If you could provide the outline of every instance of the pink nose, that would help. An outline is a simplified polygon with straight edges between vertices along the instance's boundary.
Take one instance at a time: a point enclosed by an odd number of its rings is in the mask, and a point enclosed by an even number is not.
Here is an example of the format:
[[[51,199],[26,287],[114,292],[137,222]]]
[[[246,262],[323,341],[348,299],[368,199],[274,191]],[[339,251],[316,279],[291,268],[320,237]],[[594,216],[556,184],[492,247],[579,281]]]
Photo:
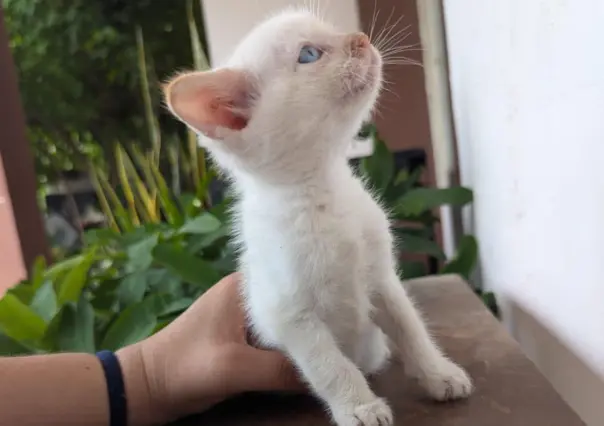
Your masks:
[[[367,35],[363,33],[357,33],[350,36],[350,46],[352,54],[359,54],[369,47],[371,43]]]

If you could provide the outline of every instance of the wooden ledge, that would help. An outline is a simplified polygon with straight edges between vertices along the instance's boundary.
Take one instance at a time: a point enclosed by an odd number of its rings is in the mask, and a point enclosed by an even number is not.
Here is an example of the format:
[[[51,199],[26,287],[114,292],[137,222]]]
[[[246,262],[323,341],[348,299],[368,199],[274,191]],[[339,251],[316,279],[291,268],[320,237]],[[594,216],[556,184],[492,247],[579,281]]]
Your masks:
[[[395,413],[395,425],[437,426],[585,426],[522,352],[520,348],[474,294],[463,280],[455,276],[439,276],[408,281],[406,285],[427,319],[433,333],[449,355],[468,370],[475,382],[476,390],[469,400],[453,403],[436,403],[428,400],[413,381],[405,377],[400,365],[394,365],[377,379],[372,386],[379,395],[387,398]],[[220,405],[197,417],[178,422],[178,426],[206,426],[210,425],[233,426],[326,426],[330,425],[322,407],[310,397],[276,395],[247,395]]]

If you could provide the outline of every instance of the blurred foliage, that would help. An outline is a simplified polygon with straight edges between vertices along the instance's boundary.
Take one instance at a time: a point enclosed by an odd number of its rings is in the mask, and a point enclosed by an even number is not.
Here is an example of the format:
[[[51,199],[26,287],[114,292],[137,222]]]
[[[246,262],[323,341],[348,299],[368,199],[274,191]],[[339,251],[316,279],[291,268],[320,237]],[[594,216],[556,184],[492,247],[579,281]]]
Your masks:
[[[89,156],[111,158],[116,141],[151,145],[153,140],[147,137],[146,106],[141,95],[142,85],[147,84],[150,90],[150,111],[158,120],[166,140],[177,143],[179,134],[185,131],[162,111],[158,78],[164,78],[178,69],[190,68],[193,61],[191,46],[191,27],[187,25],[188,17],[196,20],[199,26],[202,21],[200,2],[191,0],[167,2],[144,0],[2,0],[11,46],[18,72],[21,93],[27,117],[29,136],[35,153],[36,169],[42,182],[57,176],[59,171],[80,168],[81,161]],[[139,73],[140,49],[144,34],[145,74]],[[199,46],[205,46],[203,31],[199,31]]]
[[[142,226],[166,223],[176,226],[182,226],[187,218],[211,208],[210,185],[216,177],[215,169],[191,169],[191,180],[195,182],[196,193],[183,193],[170,187],[167,180],[160,171],[155,151],[144,153],[135,146],[131,147],[130,153],[120,145],[115,147],[115,162],[121,190],[119,195],[110,182],[104,170],[100,168],[91,167],[93,181],[102,211],[107,221],[108,227],[120,234],[130,232]],[[203,150],[195,145],[187,158],[196,165],[200,160],[205,162],[205,158],[200,158]]]
[[[445,205],[460,209],[473,201],[473,194],[470,189],[463,187],[437,188],[426,187],[421,184],[423,168],[413,170],[403,169],[396,173],[394,157],[378,134],[377,130],[373,124],[368,124],[359,132],[363,136],[373,138],[375,148],[373,155],[362,160],[360,166],[360,172],[366,179],[373,191],[381,200],[384,207],[388,211],[393,222],[393,230],[400,255],[400,269],[402,277],[406,279],[428,275],[430,272],[426,258],[435,260],[439,268],[438,273],[444,274],[453,273],[468,279],[476,266],[478,251],[476,239],[471,235],[462,236],[454,258],[447,259],[441,247],[436,241],[436,226],[439,222],[437,208]],[[409,260],[410,256],[425,256],[424,260]]]
[[[220,204],[206,211],[192,197],[171,205],[179,213],[166,221],[141,225],[126,232],[109,229],[92,230],[85,234],[86,248],[79,254],[47,267],[41,257],[35,264],[30,279],[21,283],[9,291],[0,301],[0,355],[70,351],[94,352],[101,349],[114,350],[142,339],[166,325],[223,276],[233,271],[235,267],[234,254],[228,242],[228,223],[225,214],[227,204]]]

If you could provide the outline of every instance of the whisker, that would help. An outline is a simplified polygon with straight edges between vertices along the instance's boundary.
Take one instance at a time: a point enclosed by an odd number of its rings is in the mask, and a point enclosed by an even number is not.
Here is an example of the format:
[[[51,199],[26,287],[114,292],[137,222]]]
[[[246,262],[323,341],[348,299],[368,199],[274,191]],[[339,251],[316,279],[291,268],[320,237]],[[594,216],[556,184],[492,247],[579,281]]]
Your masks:
[[[401,37],[397,39],[389,41],[387,46],[382,48],[380,51],[382,57],[386,57],[405,52],[411,49],[418,47],[417,44],[407,44],[405,45],[401,42],[407,37]]]
[[[398,56],[394,58],[386,58],[382,60],[382,64],[385,65],[395,64],[400,63],[404,63],[409,61],[413,61],[420,62],[424,58],[420,57],[400,56]]]
[[[394,12],[394,8],[393,8],[384,25],[378,34],[376,38],[376,40],[374,44],[378,49],[379,51],[379,47],[383,39],[383,35],[385,32],[389,27],[389,23],[392,18]]]
[[[393,46],[388,49],[381,51],[382,54],[386,54],[395,51],[399,50],[403,51],[411,49],[419,49],[417,48],[423,49],[423,45],[422,47],[420,43],[413,43],[415,44],[401,45],[397,45]]]
[[[388,33],[385,37],[384,43],[380,46],[385,49],[392,41],[396,40],[400,37],[404,37],[403,39],[409,36],[409,34],[405,34],[405,31],[408,31],[410,27],[411,29],[411,24],[410,24],[398,29],[394,34],[391,30],[389,34]],[[399,24],[402,17],[402,16],[398,20]],[[393,30],[396,28],[394,27],[391,29]]]
[[[382,63],[392,63],[400,61],[411,60],[417,60],[414,58],[412,58],[408,56],[398,56],[396,57],[384,58],[382,61]]]
[[[401,15],[392,25],[389,25],[387,31],[384,32],[380,41],[376,42],[376,46],[380,51],[384,46],[384,44],[387,44],[392,36],[392,32],[396,29],[396,26],[400,23],[404,16],[405,15]],[[394,9],[393,7],[393,11],[394,13]]]
[[[408,58],[402,54],[410,52],[423,52],[424,48],[419,45],[419,43],[414,43],[416,44],[397,46],[393,46],[388,49],[384,51],[380,52],[382,57],[383,61],[385,61],[402,58]]]
[[[382,46],[382,50],[387,50],[390,48],[400,46],[402,45],[401,43],[411,36],[413,34],[412,31],[410,31],[406,33],[402,33],[397,36],[392,38],[386,42]],[[403,45],[405,46],[415,47],[416,45],[420,45],[420,41],[415,43]]]
[[[408,25],[400,29],[392,35],[389,34],[387,39],[385,41],[380,47],[383,49],[387,49],[401,42],[411,35],[411,32],[405,33],[412,25]]]
[[[408,60],[395,62],[385,63],[384,66],[401,65],[410,65],[417,66],[423,68],[424,66],[422,62],[416,60],[410,59]]]
[[[391,94],[397,98],[400,99],[400,94],[396,92],[392,89],[388,87],[384,86],[382,86],[381,89],[381,91],[383,91],[387,92]]]
[[[374,7],[370,29],[369,37],[370,43],[373,38],[373,33],[375,29],[376,22],[379,16],[380,10],[377,9],[377,0],[374,0]]]
[[[376,104],[372,112],[374,116],[376,116],[380,118],[384,118],[384,114],[383,113],[381,110],[381,104]]]
[[[393,99],[389,97],[385,97],[382,102],[379,103],[378,108],[375,112],[380,116],[378,117],[384,118],[386,112],[395,112],[395,107],[397,111],[398,109],[398,105],[394,105],[393,106],[394,101]],[[397,102],[395,103],[397,104],[399,103]]]
[[[322,4],[321,0],[317,0],[317,7],[318,13],[322,20],[326,20],[327,12],[330,8],[331,4],[330,5],[330,0],[325,0]]]
[[[410,57],[407,53],[412,53],[412,56],[416,56],[416,52],[422,53],[424,49],[411,49],[407,50],[396,52],[386,55],[382,55],[382,62],[386,62],[394,60],[403,59],[407,59]]]
[[[382,50],[387,43],[389,42],[390,38],[389,38],[394,28],[395,28],[396,23],[384,28],[386,29],[381,33],[380,38],[376,43],[376,48],[378,48],[378,50]]]

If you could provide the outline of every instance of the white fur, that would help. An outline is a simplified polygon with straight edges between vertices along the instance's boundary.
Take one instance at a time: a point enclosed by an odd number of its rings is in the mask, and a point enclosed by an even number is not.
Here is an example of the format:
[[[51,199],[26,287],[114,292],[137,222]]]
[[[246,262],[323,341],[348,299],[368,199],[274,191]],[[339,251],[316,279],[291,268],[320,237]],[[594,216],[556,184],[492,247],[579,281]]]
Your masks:
[[[399,281],[387,216],[348,166],[345,154],[347,145],[373,107],[381,87],[381,60],[375,47],[368,47],[361,57],[352,57],[350,46],[351,35],[343,34],[308,12],[291,10],[267,20],[251,32],[224,67],[244,70],[253,82],[254,95],[247,126],[239,131],[222,130],[218,140],[201,135],[202,143],[233,179],[238,198],[235,223],[241,251],[240,266],[245,278],[244,294],[252,326],[263,345],[280,349],[291,357],[318,397],[325,401],[337,425],[392,425],[392,410],[370,388],[365,376],[378,372],[386,365],[392,345],[408,369],[434,398],[441,400],[465,397],[471,392],[472,384],[466,373],[446,357],[431,339],[420,317]],[[308,42],[326,49],[325,57],[313,64],[297,64],[299,48]]]

